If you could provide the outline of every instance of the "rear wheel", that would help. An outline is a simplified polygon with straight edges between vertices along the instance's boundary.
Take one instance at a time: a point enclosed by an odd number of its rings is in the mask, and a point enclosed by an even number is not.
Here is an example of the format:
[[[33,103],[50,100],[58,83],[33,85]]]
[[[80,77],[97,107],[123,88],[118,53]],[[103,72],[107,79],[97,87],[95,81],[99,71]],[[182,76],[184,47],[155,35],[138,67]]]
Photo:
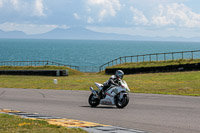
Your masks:
[[[120,92],[117,96],[116,94],[115,101],[115,103],[118,108],[124,108],[126,105],[127,107],[127,105],[129,102],[129,98],[128,94],[124,94],[123,96],[124,97],[120,99]]]
[[[99,105],[100,101],[98,98],[95,98],[97,97],[93,95],[93,92],[89,97],[88,101],[91,107],[95,107]]]

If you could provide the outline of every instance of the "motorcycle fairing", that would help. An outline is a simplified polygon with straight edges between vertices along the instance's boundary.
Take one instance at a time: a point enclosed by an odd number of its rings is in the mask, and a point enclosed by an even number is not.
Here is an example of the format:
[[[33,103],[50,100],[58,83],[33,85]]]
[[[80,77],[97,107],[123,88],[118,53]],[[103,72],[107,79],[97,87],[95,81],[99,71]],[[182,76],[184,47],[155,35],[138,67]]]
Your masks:
[[[115,100],[114,102],[115,98],[114,97],[118,94],[123,91],[123,92],[127,90],[124,88],[118,87],[120,86],[116,86],[111,88],[110,88],[105,92],[106,96],[105,98],[100,100],[100,104],[107,105],[115,105]]]
[[[95,85],[101,90],[103,88],[103,84],[102,84],[95,82]]]

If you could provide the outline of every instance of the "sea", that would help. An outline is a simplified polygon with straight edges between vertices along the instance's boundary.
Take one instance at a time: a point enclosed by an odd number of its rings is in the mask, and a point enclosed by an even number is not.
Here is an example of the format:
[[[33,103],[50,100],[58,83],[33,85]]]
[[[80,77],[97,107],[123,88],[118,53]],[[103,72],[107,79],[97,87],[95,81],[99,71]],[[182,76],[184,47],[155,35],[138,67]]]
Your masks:
[[[133,41],[111,40],[64,40],[42,39],[0,39],[0,61],[34,61],[45,60],[52,61],[69,65],[73,65],[87,68],[88,67],[98,67],[107,62],[119,57],[126,56],[130,56],[147,54],[158,53],[174,52],[185,51],[200,50],[200,42],[175,42],[141,41]]]

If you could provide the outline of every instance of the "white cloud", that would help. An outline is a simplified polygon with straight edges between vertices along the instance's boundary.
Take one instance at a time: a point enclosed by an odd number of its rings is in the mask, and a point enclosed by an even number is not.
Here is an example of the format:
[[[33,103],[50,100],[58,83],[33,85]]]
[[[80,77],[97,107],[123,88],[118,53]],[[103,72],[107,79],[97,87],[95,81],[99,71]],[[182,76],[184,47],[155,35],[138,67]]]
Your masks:
[[[91,8],[88,7],[87,10],[89,12],[91,12]]]
[[[0,0],[0,8],[3,7],[3,0]]]
[[[90,17],[89,16],[87,21],[90,25],[90,23],[94,23],[94,19]]]
[[[78,20],[81,18],[77,13],[73,13],[74,18]]]
[[[107,11],[108,10],[104,9],[100,11],[99,14],[99,21],[102,21],[105,16],[106,16],[107,12]]]
[[[14,6],[18,6],[19,1],[17,0],[11,0],[11,2]]]
[[[43,0],[35,0],[35,4],[34,7],[35,5],[34,15],[37,16],[46,16],[43,11],[44,11]]]
[[[142,12],[132,6],[130,8],[131,12],[132,10],[133,16],[133,20],[135,24],[140,25],[138,24],[146,25],[148,22],[148,20]]]
[[[88,4],[91,6],[97,6],[100,8],[100,11],[98,11],[98,21],[103,21],[103,19],[107,16],[116,16],[118,10],[119,11],[120,11],[121,5],[119,1],[120,0],[88,0]],[[95,8],[94,10],[96,10],[96,7]],[[88,9],[92,9],[90,11],[93,9],[91,8]]]
[[[46,14],[44,12],[47,8],[44,7],[43,0],[0,0],[0,8],[4,8],[4,13],[18,14],[22,16],[40,16],[38,17],[42,16],[46,16]]]
[[[19,0],[10,0],[11,4],[13,5],[16,10],[19,10]]]
[[[159,26],[165,26],[169,25],[176,26],[180,27],[193,28],[197,27],[200,28],[200,14],[194,12],[189,8],[183,4],[180,4],[174,3],[172,4],[164,5],[160,5],[159,8],[159,14],[155,16],[152,17],[152,23]]]

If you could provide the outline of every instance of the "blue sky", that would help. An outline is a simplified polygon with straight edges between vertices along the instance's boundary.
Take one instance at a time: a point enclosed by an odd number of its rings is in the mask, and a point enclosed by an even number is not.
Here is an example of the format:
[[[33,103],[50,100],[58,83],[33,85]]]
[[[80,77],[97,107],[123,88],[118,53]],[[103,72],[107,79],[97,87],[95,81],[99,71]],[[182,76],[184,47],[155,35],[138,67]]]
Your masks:
[[[133,35],[138,35],[155,37],[156,36],[166,37],[170,36],[185,37],[200,37],[200,0],[0,0],[0,29],[5,31],[9,31],[16,30],[23,31],[28,34],[32,34],[43,33],[51,30],[55,28],[59,28],[80,27],[85,27],[85,28],[100,32],[113,33],[117,33]]]

